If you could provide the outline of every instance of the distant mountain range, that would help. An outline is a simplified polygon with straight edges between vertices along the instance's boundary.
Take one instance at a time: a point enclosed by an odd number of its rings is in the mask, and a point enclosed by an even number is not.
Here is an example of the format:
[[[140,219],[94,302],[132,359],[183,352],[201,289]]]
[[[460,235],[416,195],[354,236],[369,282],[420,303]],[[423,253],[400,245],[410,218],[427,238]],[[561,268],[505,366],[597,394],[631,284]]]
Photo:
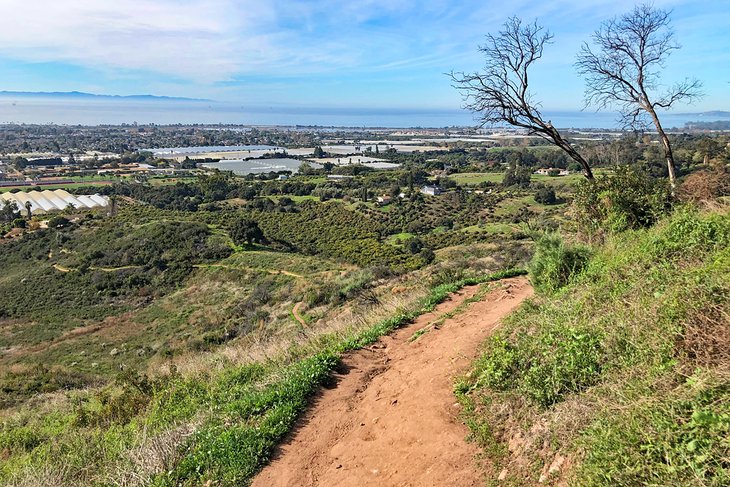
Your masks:
[[[694,113],[691,115],[696,115],[702,117],[711,117],[730,118],[730,111],[720,111],[716,110],[714,111],[710,111],[698,113]]]
[[[193,98],[162,96],[158,96],[146,94],[138,95],[115,95],[95,94],[76,91],[64,92],[33,92],[11,91],[0,91],[0,97],[15,98],[44,98],[77,99],[112,100],[151,101],[182,101],[209,102],[212,100]]]

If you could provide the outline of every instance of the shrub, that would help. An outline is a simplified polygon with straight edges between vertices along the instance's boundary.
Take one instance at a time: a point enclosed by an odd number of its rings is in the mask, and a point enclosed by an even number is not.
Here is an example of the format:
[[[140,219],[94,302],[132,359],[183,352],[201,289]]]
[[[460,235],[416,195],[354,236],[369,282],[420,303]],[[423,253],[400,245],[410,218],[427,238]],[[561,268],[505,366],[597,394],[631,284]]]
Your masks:
[[[573,210],[581,231],[592,234],[608,231],[616,232],[650,226],[672,209],[672,197],[668,182],[664,179],[653,178],[641,169],[633,166],[617,167],[613,174],[603,176],[591,181],[587,180],[578,183],[574,197]]]
[[[60,216],[55,216],[51,218],[48,222],[48,227],[54,229],[64,228],[68,226],[70,222],[66,217]]]
[[[558,234],[545,234],[537,240],[535,253],[528,267],[534,287],[540,292],[549,294],[555,292],[570,282],[573,277],[580,273],[587,263],[591,253],[588,247],[581,245],[567,245]]]
[[[730,244],[730,222],[726,214],[713,214],[700,217],[699,213],[691,206],[686,206],[678,209],[667,222],[667,226],[655,235],[647,238],[642,251],[656,259],[670,259],[691,257],[728,248]]]
[[[555,204],[557,200],[555,192],[553,189],[545,186],[542,186],[537,192],[534,197],[536,202],[547,205]]]
[[[503,178],[502,185],[505,187],[516,186],[524,188],[529,187],[532,172],[530,168],[525,166],[511,166],[506,172]]]
[[[570,327],[555,326],[542,330],[536,342],[537,349],[531,351],[524,367],[520,369],[522,379],[519,388],[529,397],[543,407],[547,407],[562,400],[566,394],[580,392],[589,386],[597,382],[600,377],[602,352],[600,335],[594,330],[582,330]]]
[[[230,235],[234,242],[240,245],[246,244],[263,243],[266,241],[263,233],[256,222],[248,219],[243,218],[235,221],[230,230]]]
[[[703,170],[695,172],[687,176],[682,182],[678,190],[678,195],[681,200],[694,202],[707,201],[723,196],[730,195],[730,172],[724,167],[718,167],[713,170]]]

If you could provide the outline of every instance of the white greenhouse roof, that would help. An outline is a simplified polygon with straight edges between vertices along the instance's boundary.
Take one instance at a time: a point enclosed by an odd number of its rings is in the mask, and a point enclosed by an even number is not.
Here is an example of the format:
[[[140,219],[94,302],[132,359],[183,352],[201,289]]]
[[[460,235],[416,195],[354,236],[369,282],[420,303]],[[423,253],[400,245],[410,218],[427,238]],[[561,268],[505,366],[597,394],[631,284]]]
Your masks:
[[[92,208],[105,207],[109,205],[109,198],[98,194],[90,195],[80,195],[74,196],[64,190],[51,190],[9,193],[4,193],[0,194],[0,208],[10,202],[15,202],[21,212],[26,213],[26,203],[30,203],[32,213],[65,210],[70,203],[77,209],[88,209]]]

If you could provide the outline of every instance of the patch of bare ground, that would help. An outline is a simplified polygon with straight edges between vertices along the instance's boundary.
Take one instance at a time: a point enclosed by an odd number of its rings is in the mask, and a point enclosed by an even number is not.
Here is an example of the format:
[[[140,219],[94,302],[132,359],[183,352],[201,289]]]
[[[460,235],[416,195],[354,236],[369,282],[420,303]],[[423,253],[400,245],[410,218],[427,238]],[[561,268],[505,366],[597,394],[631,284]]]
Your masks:
[[[477,355],[479,346],[505,316],[532,294],[532,289],[525,278],[515,278],[492,284],[494,288],[481,299],[465,306],[479,291],[479,286],[466,287],[431,313],[423,315],[412,323],[371,346],[347,355],[339,372],[336,386],[321,392],[285,444],[280,448],[272,462],[254,480],[253,485],[259,487],[282,486],[441,486],[445,485],[476,486],[484,483],[482,466],[478,465],[479,447],[465,440],[469,430],[458,420],[459,408],[453,393],[453,379],[466,368]],[[425,329],[429,330],[413,340],[414,331]],[[450,316],[436,327],[431,326],[445,316]]]

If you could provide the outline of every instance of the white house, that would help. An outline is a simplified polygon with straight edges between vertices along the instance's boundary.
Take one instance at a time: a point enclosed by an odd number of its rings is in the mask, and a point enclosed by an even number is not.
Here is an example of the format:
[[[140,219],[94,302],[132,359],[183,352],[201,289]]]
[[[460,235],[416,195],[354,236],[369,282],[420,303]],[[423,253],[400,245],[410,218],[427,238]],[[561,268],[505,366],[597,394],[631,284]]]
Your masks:
[[[425,185],[427,186],[423,186],[420,190],[421,193],[432,196],[440,195],[443,191],[439,186],[433,186]]]
[[[566,176],[570,174],[568,170],[567,169],[551,168],[541,168],[536,171],[535,170],[535,174],[544,175],[552,175],[549,173],[556,171],[557,171],[557,176]]]

